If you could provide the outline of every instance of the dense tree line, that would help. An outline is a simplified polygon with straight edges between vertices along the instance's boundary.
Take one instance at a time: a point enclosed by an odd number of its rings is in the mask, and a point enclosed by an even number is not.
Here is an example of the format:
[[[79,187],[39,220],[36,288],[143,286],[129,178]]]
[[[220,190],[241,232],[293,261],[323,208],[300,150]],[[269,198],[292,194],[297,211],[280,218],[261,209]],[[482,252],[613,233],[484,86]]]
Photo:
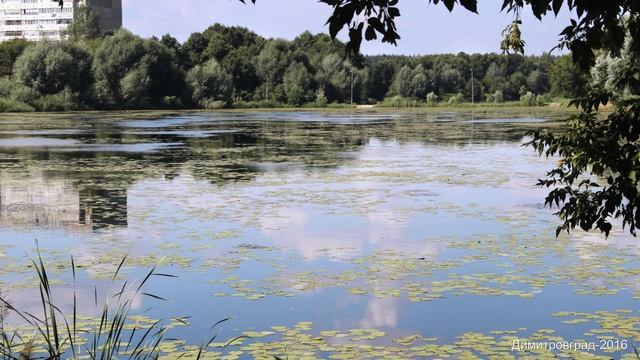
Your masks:
[[[539,103],[542,96],[571,97],[585,88],[588,80],[573,64],[569,56],[534,56],[483,54],[456,54],[413,56],[377,56],[349,55],[345,44],[326,35],[306,32],[292,40],[266,39],[243,27],[229,27],[216,24],[200,33],[194,33],[183,44],[169,35],[159,38],[143,39],[123,29],[99,39],[91,24],[97,21],[88,14],[86,23],[72,26],[68,41],[30,43],[21,39],[0,43],[0,109],[8,111],[88,109],[188,108],[193,107],[209,108],[314,104],[319,107],[331,103],[366,103],[391,102],[409,99],[434,104],[440,101],[455,103],[471,100],[473,87],[475,101],[499,102],[517,100],[532,105]]]

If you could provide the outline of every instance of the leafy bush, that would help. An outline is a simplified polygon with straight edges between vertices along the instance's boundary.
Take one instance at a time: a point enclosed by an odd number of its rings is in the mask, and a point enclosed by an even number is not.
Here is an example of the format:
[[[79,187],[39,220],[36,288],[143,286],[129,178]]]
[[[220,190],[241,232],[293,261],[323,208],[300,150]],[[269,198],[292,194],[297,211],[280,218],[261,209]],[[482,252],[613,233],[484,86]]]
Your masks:
[[[0,97],[0,112],[30,112],[35,111],[35,108],[32,106],[23,102],[21,102],[11,98]]]
[[[323,89],[319,89],[316,94],[315,103],[316,106],[321,107],[326,107],[328,102],[328,100]]]
[[[174,96],[166,96],[162,99],[163,107],[173,109],[179,109],[183,107],[184,106],[182,101],[180,97]]]
[[[10,93],[10,98],[14,99],[15,101],[27,104],[31,106],[35,106],[35,101],[42,95],[31,88],[21,84],[14,83]]]
[[[13,81],[8,77],[1,77],[0,80],[0,96],[1,98],[8,97],[14,87],[15,82]]]
[[[496,90],[493,95],[493,101],[491,102],[498,103],[504,103],[504,96],[502,91],[500,90]]]
[[[206,109],[222,109],[226,107],[227,103],[223,101],[210,99],[205,99],[200,105]]]
[[[438,96],[433,92],[431,92],[427,94],[426,98],[426,102],[428,106],[435,106],[438,100]]]
[[[0,80],[0,112],[22,112],[35,111],[35,107],[33,105],[34,100],[40,96],[37,92],[23,85],[17,83],[8,77],[2,77]]]
[[[537,97],[536,95],[529,91],[528,91],[520,97],[520,101],[521,105],[526,106],[535,106]]]
[[[40,111],[65,111],[78,110],[83,108],[78,93],[72,92],[68,87],[66,89],[56,94],[48,94],[36,99],[34,102],[36,109]]]
[[[464,95],[460,93],[458,93],[449,98],[448,104],[451,105],[456,105],[461,104],[464,100]]]

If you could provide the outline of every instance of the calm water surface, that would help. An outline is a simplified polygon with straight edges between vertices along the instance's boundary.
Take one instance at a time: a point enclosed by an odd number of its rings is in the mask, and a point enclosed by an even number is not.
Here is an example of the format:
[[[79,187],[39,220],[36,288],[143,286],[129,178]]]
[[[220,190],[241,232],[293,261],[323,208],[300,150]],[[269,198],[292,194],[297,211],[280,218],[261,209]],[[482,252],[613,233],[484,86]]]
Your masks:
[[[36,239],[53,276],[57,300],[68,307],[73,293],[69,258],[72,253],[79,268],[76,288],[82,313],[94,316],[94,285],[102,295],[119,288],[124,278],[137,279],[154,265],[178,278],[154,278],[145,291],[168,300],[164,302],[142,294],[135,299],[135,311],[153,320],[189,316],[188,325],[172,328],[171,335],[197,345],[214,322],[232,315],[220,331],[224,339],[247,333],[255,339],[225,349],[231,358],[266,355],[362,358],[409,357],[524,356],[525,352],[511,352],[512,341],[571,341],[640,340],[639,241],[620,231],[605,239],[597,234],[554,235],[558,220],[543,206],[545,191],[532,186],[554,163],[521,146],[526,132],[567,116],[562,112],[496,110],[489,113],[452,112],[400,113],[237,112],[183,114],[156,119],[141,114],[130,120],[121,115],[0,116],[0,289],[17,307],[37,312],[39,304],[30,259],[36,255]],[[596,352],[617,358],[630,351],[609,347]],[[121,279],[110,281],[121,259],[128,254]]]

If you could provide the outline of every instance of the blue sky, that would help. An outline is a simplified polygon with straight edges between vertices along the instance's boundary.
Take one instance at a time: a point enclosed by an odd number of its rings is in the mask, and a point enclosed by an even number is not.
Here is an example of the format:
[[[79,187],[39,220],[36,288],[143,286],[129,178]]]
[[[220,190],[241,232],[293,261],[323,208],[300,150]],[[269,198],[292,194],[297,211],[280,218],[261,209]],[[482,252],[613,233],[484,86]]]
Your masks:
[[[216,22],[228,25],[245,26],[264,36],[291,39],[306,30],[316,33],[328,31],[324,24],[331,12],[330,7],[315,0],[258,0],[256,5],[244,5],[237,0],[123,0],[124,26],[135,33],[145,37],[169,33],[183,41],[193,32],[202,30]],[[499,12],[502,0],[479,0],[479,15],[473,14],[461,8],[450,14],[442,4],[435,6],[424,0],[406,0],[400,2],[401,17],[397,20],[398,30],[402,38],[397,47],[375,41],[363,43],[362,50],[365,54],[424,54],[465,52],[470,53],[498,52],[502,29],[512,20],[512,15]],[[551,49],[557,42],[558,34],[569,22],[569,14],[565,11],[556,18],[550,15],[541,22],[526,12],[523,17],[523,37],[527,43],[526,54],[540,54]]]

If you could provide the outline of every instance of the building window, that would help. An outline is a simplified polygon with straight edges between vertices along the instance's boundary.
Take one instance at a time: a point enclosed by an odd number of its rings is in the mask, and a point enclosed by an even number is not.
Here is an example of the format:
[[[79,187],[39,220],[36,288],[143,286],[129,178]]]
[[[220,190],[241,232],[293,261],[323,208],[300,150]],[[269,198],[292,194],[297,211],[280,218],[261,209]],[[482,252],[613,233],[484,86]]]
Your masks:
[[[19,37],[23,36],[23,32],[21,31],[6,31],[5,34],[5,36]]]
[[[39,33],[41,37],[55,37],[59,35],[58,31],[40,31]]]

